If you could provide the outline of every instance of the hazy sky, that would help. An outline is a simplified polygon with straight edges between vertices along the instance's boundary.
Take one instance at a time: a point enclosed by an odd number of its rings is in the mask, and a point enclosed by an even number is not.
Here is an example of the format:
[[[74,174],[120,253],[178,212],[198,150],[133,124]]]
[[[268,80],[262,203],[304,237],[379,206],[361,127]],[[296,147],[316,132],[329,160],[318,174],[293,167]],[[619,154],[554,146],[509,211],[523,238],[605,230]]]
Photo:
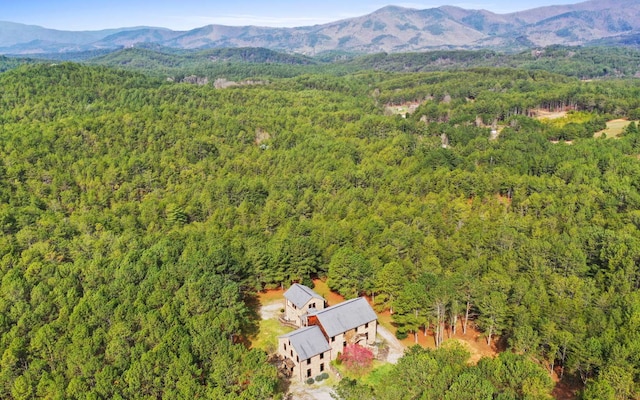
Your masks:
[[[0,0],[0,21],[16,22],[63,30],[86,30],[138,26],[153,26],[170,28],[176,30],[187,30],[210,24],[274,26],[286,27],[314,25],[367,14],[390,4],[419,9],[427,9],[447,4],[469,9],[484,9],[498,13],[507,13],[541,6],[578,3],[580,0],[531,0],[527,1],[505,0],[421,0],[411,2],[376,0],[326,0],[304,1],[282,0],[19,0]]]

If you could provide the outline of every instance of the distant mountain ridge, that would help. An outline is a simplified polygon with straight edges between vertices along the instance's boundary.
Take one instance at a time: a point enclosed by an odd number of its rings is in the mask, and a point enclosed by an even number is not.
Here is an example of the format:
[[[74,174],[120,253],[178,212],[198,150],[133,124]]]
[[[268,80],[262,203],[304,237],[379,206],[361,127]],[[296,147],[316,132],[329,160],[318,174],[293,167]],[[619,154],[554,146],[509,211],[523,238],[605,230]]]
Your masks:
[[[183,49],[197,49],[235,47],[258,47],[310,55],[336,50],[366,53],[420,51],[438,49],[516,49],[553,45],[583,45],[595,42],[637,46],[637,40],[628,40],[640,36],[640,0],[593,0],[575,4],[543,7],[509,14],[497,14],[484,10],[470,10],[449,6],[421,10],[394,6],[388,6],[367,15],[320,25],[291,28],[209,25],[188,31],[173,31],[165,28],[145,27],[122,28],[97,31],[70,32],[0,21],[0,54],[33,54],[110,49],[130,47],[143,43]]]

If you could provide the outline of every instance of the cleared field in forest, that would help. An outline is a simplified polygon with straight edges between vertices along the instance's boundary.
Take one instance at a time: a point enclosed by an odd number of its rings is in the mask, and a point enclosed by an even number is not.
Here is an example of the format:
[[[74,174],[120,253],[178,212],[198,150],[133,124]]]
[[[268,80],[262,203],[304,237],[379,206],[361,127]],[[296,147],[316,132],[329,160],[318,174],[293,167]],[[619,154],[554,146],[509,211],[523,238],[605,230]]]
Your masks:
[[[565,117],[568,114],[567,111],[549,111],[541,109],[538,109],[533,111],[534,114],[537,119],[541,120],[546,119],[551,120]]]
[[[625,119],[616,119],[606,122],[607,128],[594,134],[594,137],[600,137],[604,134],[606,138],[610,138],[619,137],[624,131],[624,130],[631,122]]]

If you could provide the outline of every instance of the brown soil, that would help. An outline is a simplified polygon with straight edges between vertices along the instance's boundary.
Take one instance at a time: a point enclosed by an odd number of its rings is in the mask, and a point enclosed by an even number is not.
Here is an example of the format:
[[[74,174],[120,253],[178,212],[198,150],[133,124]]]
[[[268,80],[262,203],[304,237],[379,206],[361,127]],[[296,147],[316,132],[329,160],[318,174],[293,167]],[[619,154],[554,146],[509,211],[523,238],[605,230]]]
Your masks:
[[[559,379],[559,375],[560,371],[559,368],[553,373],[552,377],[556,385],[555,386],[552,392],[553,399],[562,400],[573,400],[578,398],[578,394],[580,390],[584,387],[583,383],[578,379],[565,375],[562,380]]]
[[[495,357],[500,351],[504,350],[497,346],[499,342],[499,338],[493,338],[491,346],[487,345],[486,340],[480,332],[471,324],[468,325],[466,334],[462,333],[461,325],[459,323],[454,336],[448,329],[445,333],[445,342],[452,340],[458,341],[468,350],[471,355],[469,361],[474,364],[478,362],[483,357]],[[417,336],[418,342],[415,341],[415,337],[412,333],[405,339],[401,340],[401,343],[408,347],[418,344],[427,348],[435,348],[435,342],[433,332],[428,329],[426,337],[422,329]],[[392,316],[388,310],[382,313],[378,313],[380,323],[390,329],[394,334],[397,330],[392,321]]]
[[[332,292],[324,281],[317,279],[313,281],[315,286],[314,287],[314,291],[325,298],[329,306],[332,306],[341,303],[346,299],[344,297],[334,292]]]
[[[534,114],[535,118],[542,119],[556,119],[564,117],[567,115],[567,111],[550,111],[539,109],[535,109],[537,110],[532,110],[533,114]]]
[[[265,141],[271,138],[270,134],[266,131],[259,128],[256,129],[255,139],[255,143],[259,145],[260,144]]]
[[[283,300],[283,296],[284,290],[280,288],[276,289],[270,289],[264,290],[258,293],[258,299],[260,304],[264,305],[272,302],[276,300]]]

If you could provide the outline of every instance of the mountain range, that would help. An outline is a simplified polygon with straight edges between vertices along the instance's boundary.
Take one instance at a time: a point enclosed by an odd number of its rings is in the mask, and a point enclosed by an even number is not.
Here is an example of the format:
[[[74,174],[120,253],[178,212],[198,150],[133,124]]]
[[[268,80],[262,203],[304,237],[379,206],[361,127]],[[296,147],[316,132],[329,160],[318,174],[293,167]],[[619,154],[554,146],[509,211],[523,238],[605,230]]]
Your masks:
[[[269,49],[313,55],[329,51],[341,51],[367,53],[421,51],[439,49],[520,49],[558,44],[571,46],[603,43],[638,46],[640,36],[640,0],[593,0],[575,4],[543,7],[507,14],[498,14],[483,10],[471,10],[449,6],[421,10],[394,6],[388,6],[367,15],[319,25],[291,28],[209,25],[188,31],[178,31],[154,27],[138,27],[91,31],[63,31],[9,22],[0,22],[0,54],[24,55],[118,49],[144,44],[183,49],[194,49],[244,47],[261,47]]]

